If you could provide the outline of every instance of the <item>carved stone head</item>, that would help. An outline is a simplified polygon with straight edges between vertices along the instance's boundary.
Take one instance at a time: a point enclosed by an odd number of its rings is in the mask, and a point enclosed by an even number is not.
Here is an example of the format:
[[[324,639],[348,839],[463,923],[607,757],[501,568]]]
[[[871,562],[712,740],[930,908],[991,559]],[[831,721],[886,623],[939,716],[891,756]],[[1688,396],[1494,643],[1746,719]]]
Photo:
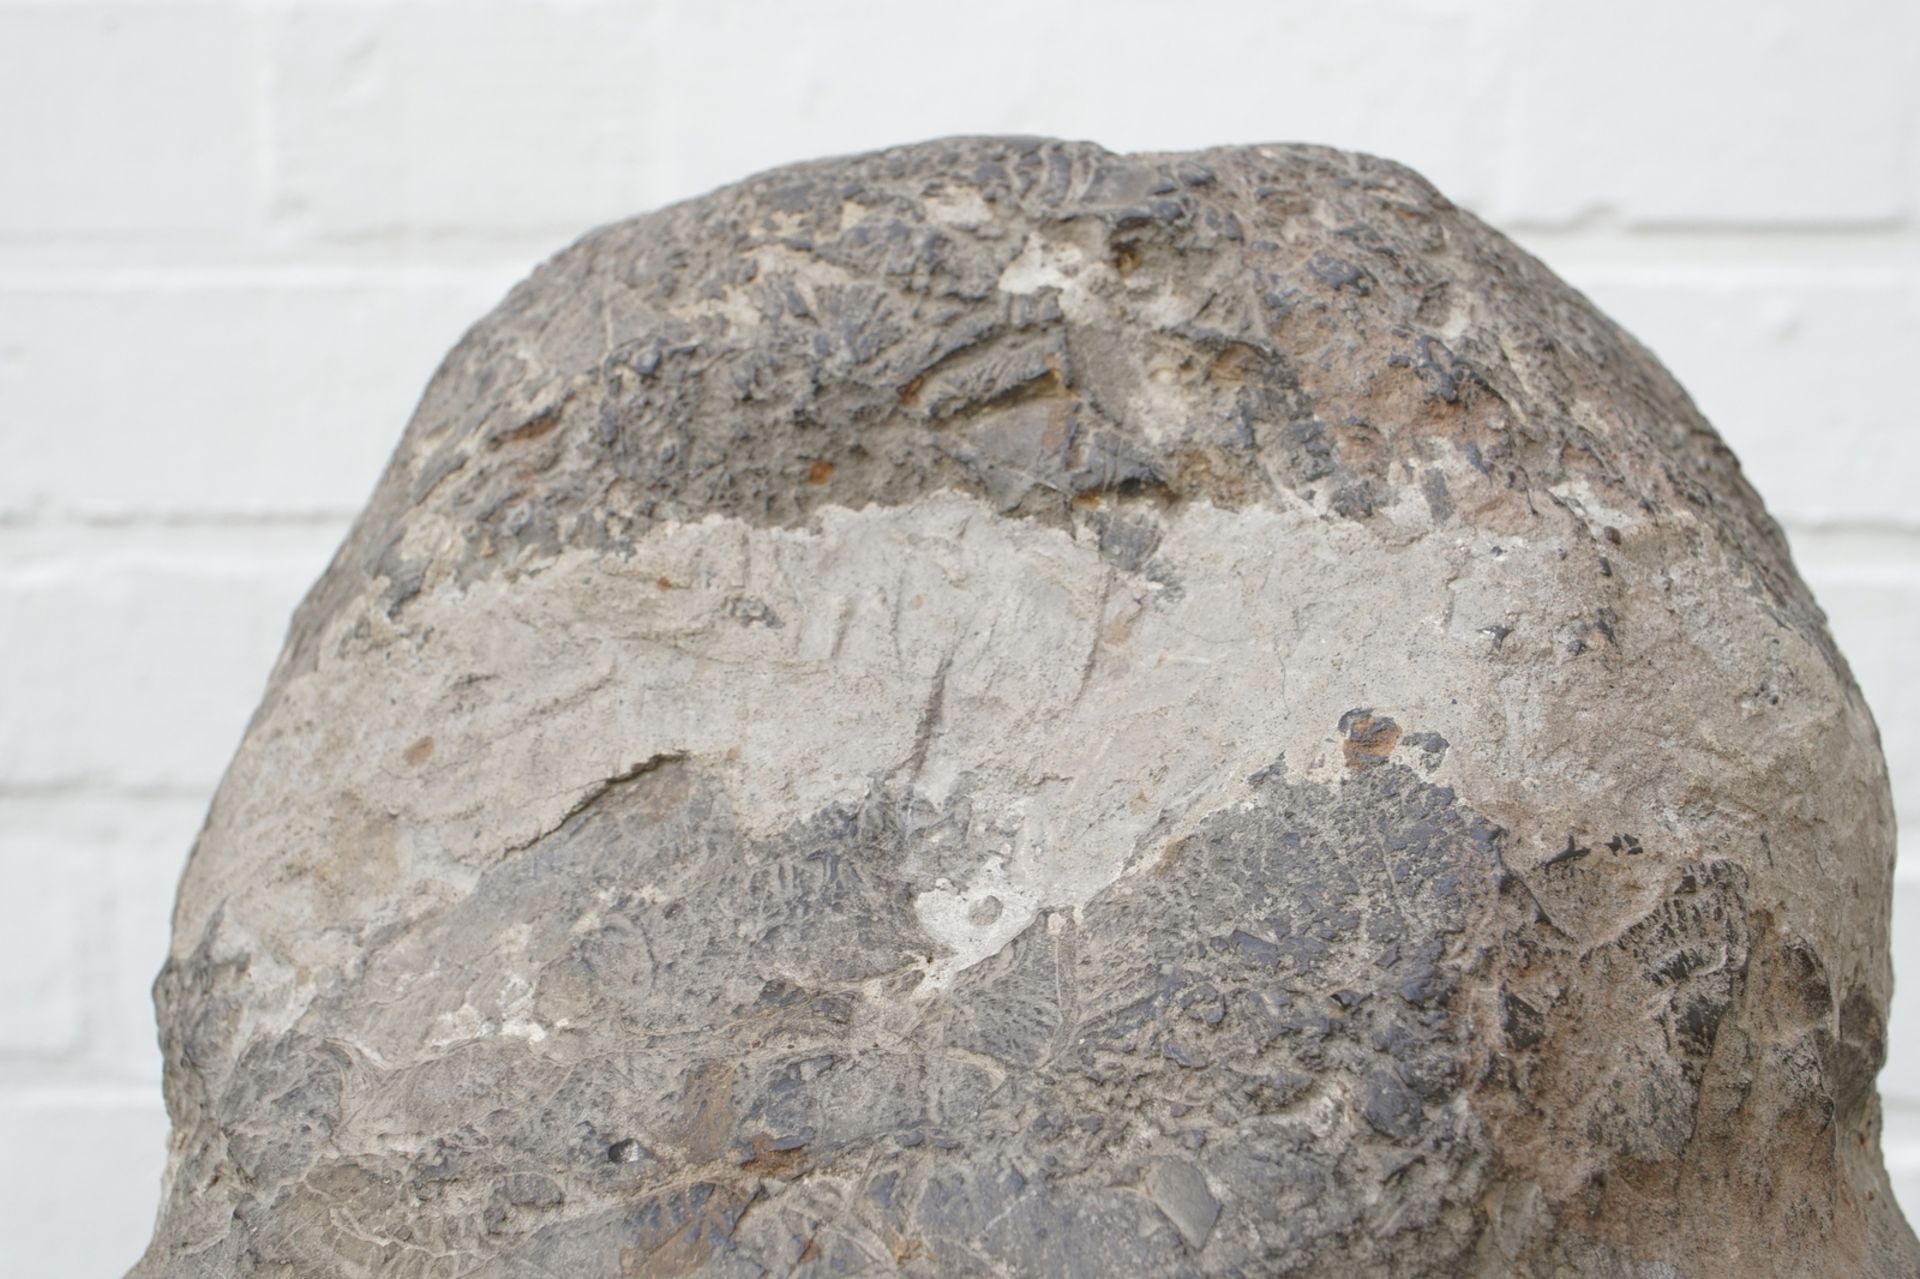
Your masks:
[[[461,341],[432,383],[369,507],[306,604],[188,867],[159,998],[175,1137],[165,1207],[140,1275],[1134,1275],[1897,1276],[1920,1260],[1878,1160],[1893,819],[1874,725],[1775,527],[1724,445],[1654,358],[1532,258],[1393,163],[1298,145],[1139,157],[1044,140],[964,139],[794,167],[593,233],[542,267]]]

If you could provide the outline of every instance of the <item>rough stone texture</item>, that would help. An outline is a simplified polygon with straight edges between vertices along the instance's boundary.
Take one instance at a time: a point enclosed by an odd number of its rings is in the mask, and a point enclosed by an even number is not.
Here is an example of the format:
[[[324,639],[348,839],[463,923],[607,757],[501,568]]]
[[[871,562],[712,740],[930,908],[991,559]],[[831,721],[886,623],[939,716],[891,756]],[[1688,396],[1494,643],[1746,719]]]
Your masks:
[[[1911,1274],[1920,1256],[1878,1162],[1893,820],[1875,728],[1773,526],[1729,453],[1654,359],[1526,255],[1394,164],[1303,146],[1128,157],[1046,140],[956,140],[791,168],[591,235],[543,267],[462,341],[434,380],[370,506],[306,604],[189,864],[158,996],[175,1137],[159,1228],[135,1275],[1197,1274],[1635,1276]]]

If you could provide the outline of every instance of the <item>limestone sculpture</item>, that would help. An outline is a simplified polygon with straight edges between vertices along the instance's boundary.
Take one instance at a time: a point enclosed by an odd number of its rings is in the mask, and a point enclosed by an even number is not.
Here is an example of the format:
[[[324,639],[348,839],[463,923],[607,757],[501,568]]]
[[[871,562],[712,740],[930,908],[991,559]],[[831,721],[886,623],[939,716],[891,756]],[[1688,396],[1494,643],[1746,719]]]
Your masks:
[[[1534,260],[1396,164],[1302,145],[1132,156],[1042,139],[965,139],[791,167],[591,234],[539,269],[460,342],[432,382],[367,510],[305,604],[187,868],[158,999],[174,1137],[159,1226],[136,1276],[1397,1275],[1596,1276],[1913,1275],[1920,1256],[1881,1170],[1875,1074],[1884,1056],[1893,821],[1876,729],[1783,542],[1731,455],[1656,360]]]

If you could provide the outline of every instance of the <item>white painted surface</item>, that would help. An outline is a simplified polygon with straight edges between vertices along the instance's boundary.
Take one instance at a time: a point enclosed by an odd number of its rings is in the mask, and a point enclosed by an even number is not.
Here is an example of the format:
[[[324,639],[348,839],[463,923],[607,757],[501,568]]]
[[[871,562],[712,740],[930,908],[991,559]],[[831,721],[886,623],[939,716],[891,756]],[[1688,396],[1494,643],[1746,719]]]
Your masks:
[[[164,950],[172,880],[271,664],[287,614],[373,483],[437,357],[531,263],[599,221],[682,197],[773,163],[952,132],[1057,132],[1125,149],[1295,138],[1372,149],[1410,163],[1559,269],[1662,354],[1740,455],[1781,518],[1880,719],[1904,821],[1920,822],[1920,508],[1920,430],[1909,390],[1920,321],[1920,10],[1904,0],[1546,6],[1515,0],[1225,0],[1213,6],[989,0],[965,8],[865,0],[445,3],[0,0],[0,926],[0,1268],[11,1274],[115,1274],[132,1260],[152,1220],[164,1130],[145,994]],[[1889,1161],[1906,1202],[1920,1194],[1920,857],[1909,858],[1896,908],[1897,998],[1886,1074]]]

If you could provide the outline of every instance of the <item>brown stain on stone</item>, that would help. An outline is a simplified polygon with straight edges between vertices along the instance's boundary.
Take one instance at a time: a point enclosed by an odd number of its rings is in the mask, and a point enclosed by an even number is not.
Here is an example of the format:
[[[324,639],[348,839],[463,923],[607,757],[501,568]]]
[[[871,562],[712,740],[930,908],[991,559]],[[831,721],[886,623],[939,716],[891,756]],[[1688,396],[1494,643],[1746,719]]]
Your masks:
[[[404,751],[403,758],[407,764],[417,767],[425,763],[433,756],[436,741],[430,736],[423,736],[414,742]]]
[[[1217,505],[1230,510],[1238,510],[1263,500],[1270,492],[1258,474],[1220,448],[1212,446],[1178,448],[1170,454],[1168,490],[1176,496],[1201,493]]]
[[[807,476],[807,483],[814,485],[821,485],[826,483],[833,474],[836,468],[834,463],[821,459],[817,459],[812,462],[808,469]]]
[[[1256,373],[1266,355],[1247,342],[1229,342],[1215,355],[1206,375],[1214,382],[1237,386],[1245,383]]]
[[[369,808],[357,795],[342,795],[335,805],[321,845],[313,855],[290,859],[285,873],[290,880],[303,880],[325,905],[318,908],[334,915],[351,895],[354,885],[364,881],[399,883],[400,873],[398,825],[390,815]]]
[[[1349,737],[1341,744],[1346,767],[1359,768],[1382,762],[1388,757],[1402,736],[1402,731],[1394,721],[1383,716],[1377,717],[1370,711],[1352,712],[1342,724]]]
[[[704,1162],[723,1158],[731,1143],[735,1119],[731,1096],[736,1070],[730,1063],[710,1059],[696,1067],[689,1075],[683,1091],[681,1107],[682,1125],[674,1137],[692,1161]]]
[[[566,401],[562,401],[537,413],[517,427],[500,434],[492,442],[495,447],[507,444],[527,443],[541,438],[553,432],[560,425]]]
[[[770,1134],[760,1133],[750,1139],[751,1155],[740,1165],[742,1170],[753,1175],[788,1180],[798,1177],[809,1166],[805,1145],[784,1149],[776,1148],[775,1139]]]
[[[1152,873],[1157,877],[1166,875],[1180,859],[1186,851],[1189,840],[1185,835],[1168,842],[1153,866]]]

